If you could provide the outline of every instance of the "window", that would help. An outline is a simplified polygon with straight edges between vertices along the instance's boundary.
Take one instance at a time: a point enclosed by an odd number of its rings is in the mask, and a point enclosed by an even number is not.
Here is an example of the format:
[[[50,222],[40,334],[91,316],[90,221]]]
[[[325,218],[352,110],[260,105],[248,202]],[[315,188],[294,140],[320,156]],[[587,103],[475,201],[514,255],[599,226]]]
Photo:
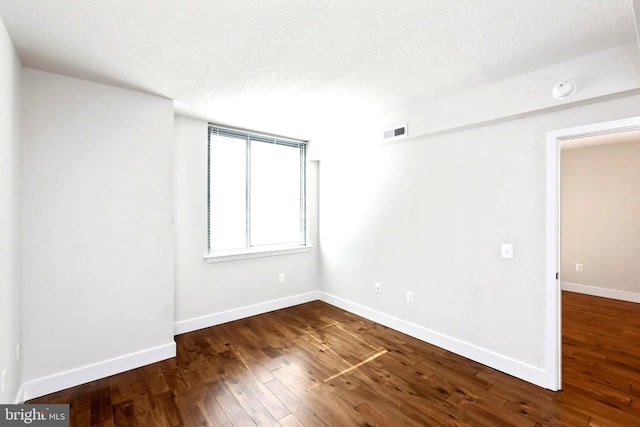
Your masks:
[[[306,208],[306,142],[252,133],[209,125],[208,140],[208,249],[210,257],[305,247],[307,243]]]

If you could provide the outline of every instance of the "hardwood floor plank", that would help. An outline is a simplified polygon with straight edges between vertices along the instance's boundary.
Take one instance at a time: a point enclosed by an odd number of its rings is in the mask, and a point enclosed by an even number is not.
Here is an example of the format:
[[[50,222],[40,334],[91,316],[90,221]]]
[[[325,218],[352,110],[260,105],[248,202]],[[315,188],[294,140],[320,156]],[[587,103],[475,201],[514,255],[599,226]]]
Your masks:
[[[137,426],[160,427],[164,427],[168,425],[168,423],[162,412],[158,411],[149,410],[139,413],[135,414],[135,421],[134,425]]]
[[[276,420],[255,396],[244,383],[234,376],[235,377],[227,378],[224,381],[230,391],[257,425],[262,426],[273,426],[277,425]]]
[[[91,415],[90,410],[84,410],[78,411],[70,410],[70,425],[77,426],[82,426],[82,427],[91,425]]]
[[[279,424],[283,427],[304,427],[304,423],[303,425],[293,414],[290,414],[285,417],[279,420]]]
[[[234,426],[216,399],[211,393],[209,395],[202,397],[197,403],[200,409],[211,425],[217,427],[229,427]]]
[[[365,414],[372,425],[394,426],[392,425],[413,426],[419,427],[424,425],[422,421],[412,418],[402,410],[403,408],[389,402],[380,399],[368,389],[358,388],[356,392],[359,396],[363,397],[363,403],[355,407],[356,410]]]
[[[187,395],[179,397],[174,400],[179,419],[182,421],[179,425],[194,426],[209,426],[216,427],[215,424],[210,423],[199,405],[194,405],[190,397]]]
[[[312,409],[313,405],[309,406],[304,399],[307,397],[303,394],[300,395],[291,391],[276,378],[273,380],[265,384],[270,391],[286,406],[295,417],[307,427],[324,426],[328,425],[325,421],[321,419],[319,415]]]
[[[134,408],[134,412],[137,414],[141,414],[150,411],[153,407],[145,382],[139,382],[130,386],[130,389],[132,397],[132,401]]]
[[[603,402],[595,401],[587,397],[576,394],[560,392],[556,399],[558,403],[569,406],[581,413],[592,418],[597,416],[600,420],[608,420],[611,425],[636,426],[640,425],[640,417],[620,409],[612,407]]]
[[[167,423],[167,426],[176,427],[180,426],[184,424],[183,419],[180,414],[179,409],[176,404],[173,394],[170,392],[164,392],[166,393],[157,394],[152,397],[152,400],[154,404],[154,411],[160,411],[162,412]]]
[[[312,375],[308,375],[307,371],[300,367],[290,363],[272,372],[277,380],[290,390],[297,395],[304,396],[307,390],[321,383],[314,379]]]
[[[135,426],[135,413],[133,403],[130,399],[127,401],[123,401],[113,405],[112,407],[113,411],[113,416],[114,424],[118,426]],[[76,422],[72,422],[71,425],[78,426],[82,424]]]
[[[230,381],[239,380],[247,389],[259,402],[275,420],[278,420],[291,413],[269,390],[261,379],[255,374],[254,369],[255,364],[248,364],[246,361],[252,362],[247,358],[241,366],[236,366],[229,370],[225,379]],[[269,371],[268,381],[275,378]]]
[[[227,387],[222,380],[218,380],[208,385],[211,391],[233,425],[240,426],[255,426],[256,424],[240,403]]]
[[[105,387],[100,389],[91,391],[90,395],[91,415],[90,419],[91,425],[96,425],[112,418],[112,410],[111,397],[109,387]]]

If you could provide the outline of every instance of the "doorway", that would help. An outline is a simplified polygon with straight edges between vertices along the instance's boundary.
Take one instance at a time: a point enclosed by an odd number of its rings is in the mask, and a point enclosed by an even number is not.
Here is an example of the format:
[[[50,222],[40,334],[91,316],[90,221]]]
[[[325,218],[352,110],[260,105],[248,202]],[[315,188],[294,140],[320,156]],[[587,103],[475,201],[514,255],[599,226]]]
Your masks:
[[[545,362],[547,374],[547,388],[556,391],[562,389],[562,342],[561,279],[560,200],[560,188],[561,142],[574,139],[579,144],[579,139],[640,130],[640,117],[630,118],[556,130],[547,133],[546,156],[546,267],[546,326],[545,333],[546,339]]]

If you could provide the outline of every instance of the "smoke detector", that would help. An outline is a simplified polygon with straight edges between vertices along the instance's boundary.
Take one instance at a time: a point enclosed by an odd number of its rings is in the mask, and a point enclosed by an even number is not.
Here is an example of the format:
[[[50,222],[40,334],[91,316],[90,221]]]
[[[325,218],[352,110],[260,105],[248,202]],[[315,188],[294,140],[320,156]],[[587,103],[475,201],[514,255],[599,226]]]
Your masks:
[[[553,98],[560,100],[565,99],[571,96],[576,92],[577,86],[575,82],[571,80],[567,80],[562,82],[555,85],[552,91]]]

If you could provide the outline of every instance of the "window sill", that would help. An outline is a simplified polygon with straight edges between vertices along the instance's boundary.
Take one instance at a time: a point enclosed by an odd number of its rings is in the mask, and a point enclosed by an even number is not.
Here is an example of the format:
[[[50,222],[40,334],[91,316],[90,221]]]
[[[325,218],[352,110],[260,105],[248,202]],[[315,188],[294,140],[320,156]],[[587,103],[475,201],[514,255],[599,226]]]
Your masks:
[[[214,263],[239,260],[256,258],[301,253],[309,252],[313,246],[309,245],[301,246],[299,244],[294,246],[288,246],[266,247],[239,250],[235,251],[228,251],[212,252],[205,256],[206,263]]]

